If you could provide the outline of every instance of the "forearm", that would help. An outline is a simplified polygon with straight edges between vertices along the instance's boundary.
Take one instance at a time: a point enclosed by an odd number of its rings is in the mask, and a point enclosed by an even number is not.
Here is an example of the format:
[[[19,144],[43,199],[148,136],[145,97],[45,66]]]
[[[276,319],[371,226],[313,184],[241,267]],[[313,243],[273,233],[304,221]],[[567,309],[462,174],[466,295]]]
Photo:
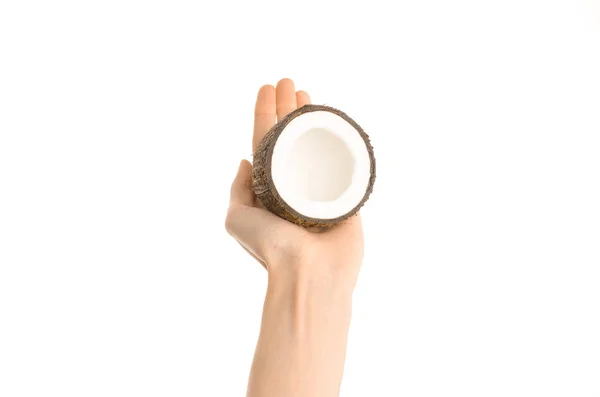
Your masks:
[[[249,380],[248,397],[331,397],[338,396],[343,372],[351,310],[351,293],[332,285],[303,281],[275,280],[270,278],[266,296],[260,334]]]

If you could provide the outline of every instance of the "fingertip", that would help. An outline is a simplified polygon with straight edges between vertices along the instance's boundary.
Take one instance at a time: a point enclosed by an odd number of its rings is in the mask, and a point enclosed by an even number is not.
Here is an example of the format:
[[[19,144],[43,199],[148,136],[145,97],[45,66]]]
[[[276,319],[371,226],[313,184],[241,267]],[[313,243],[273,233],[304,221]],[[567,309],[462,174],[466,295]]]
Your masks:
[[[247,160],[246,159],[242,159],[240,162],[238,170],[238,171],[242,172],[241,171],[246,169],[250,169],[252,168],[252,164]]]
[[[283,78],[277,83],[276,88],[277,101],[279,102],[282,100],[286,102],[293,98],[293,102],[295,102],[295,85],[292,79],[288,78]]]
[[[242,159],[239,165],[238,173],[238,177],[239,176],[243,177],[246,180],[251,181],[252,165],[248,160],[244,159]]]
[[[257,97],[255,108],[255,113],[262,115],[262,114],[267,115],[271,114],[275,115],[276,88],[273,85],[267,84],[261,87],[258,92]]]
[[[301,107],[312,102],[308,93],[302,90],[300,90],[296,92],[297,107]]]
[[[294,83],[292,79],[288,78],[282,78],[277,84],[277,86],[288,85],[294,85]]]
[[[247,160],[246,159],[242,159],[239,164],[238,173],[236,177],[236,180],[244,182],[245,185],[249,185],[249,181],[251,181],[252,164]]]
[[[266,116],[271,115],[275,116],[276,89],[273,85],[267,84],[262,86],[259,90],[257,95],[257,99],[255,109],[255,113],[259,115],[264,115]]]
[[[275,91],[275,87],[273,85],[269,84],[266,84],[262,86],[261,87],[259,90],[259,95]]]

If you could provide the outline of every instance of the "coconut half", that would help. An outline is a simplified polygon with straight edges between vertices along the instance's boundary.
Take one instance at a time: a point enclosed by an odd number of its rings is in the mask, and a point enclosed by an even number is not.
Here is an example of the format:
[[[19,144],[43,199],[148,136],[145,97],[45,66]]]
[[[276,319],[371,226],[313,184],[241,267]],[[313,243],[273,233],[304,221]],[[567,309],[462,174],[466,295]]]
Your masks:
[[[260,143],[254,155],[253,168],[253,189],[257,197],[269,211],[291,222],[306,227],[331,227],[355,214],[367,200],[372,191],[375,179],[375,160],[373,150],[368,136],[359,125],[342,111],[327,106],[317,105],[306,105],[292,112],[272,127]]]

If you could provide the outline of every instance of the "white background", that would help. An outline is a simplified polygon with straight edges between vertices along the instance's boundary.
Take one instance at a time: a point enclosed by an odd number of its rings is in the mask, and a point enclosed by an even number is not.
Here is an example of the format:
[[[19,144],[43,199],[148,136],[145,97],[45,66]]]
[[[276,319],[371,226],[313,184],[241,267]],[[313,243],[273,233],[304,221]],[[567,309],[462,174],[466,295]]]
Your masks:
[[[258,87],[289,76],[317,102],[347,111],[371,135],[379,166],[374,194],[364,210],[367,253],[357,289],[342,396],[600,396],[600,6],[595,0],[283,2],[153,1],[6,1],[0,2],[0,396],[243,396],[258,330],[267,274],[223,231],[230,184],[241,158],[249,158],[254,100]]]

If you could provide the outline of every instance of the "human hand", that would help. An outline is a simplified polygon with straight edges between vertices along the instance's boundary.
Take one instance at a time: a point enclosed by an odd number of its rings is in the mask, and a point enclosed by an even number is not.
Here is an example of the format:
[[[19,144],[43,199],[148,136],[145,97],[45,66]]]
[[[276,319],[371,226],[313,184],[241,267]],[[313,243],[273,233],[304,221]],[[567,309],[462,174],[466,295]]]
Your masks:
[[[225,224],[227,231],[256,259],[268,270],[270,280],[285,280],[286,284],[291,280],[295,284],[299,281],[308,281],[312,287],[322,286],[329,290],[352,291],[355,285],[363,255],[363,236],[360,215],[353,216],[333,228],[326,230],[308,230],[293,224],[267,211],[256,197],[252,189],[251,164],[243,159],[231,188],[231,196]],[[309,95],[303,91],[296,91],[293,81],[289,79],[281,79],[276,88],[270,85],[263,86],[258,93],[255,110],[254,133],[252,142],[253,153],[263,137],[275,123],[292,111],[310,102]]]

